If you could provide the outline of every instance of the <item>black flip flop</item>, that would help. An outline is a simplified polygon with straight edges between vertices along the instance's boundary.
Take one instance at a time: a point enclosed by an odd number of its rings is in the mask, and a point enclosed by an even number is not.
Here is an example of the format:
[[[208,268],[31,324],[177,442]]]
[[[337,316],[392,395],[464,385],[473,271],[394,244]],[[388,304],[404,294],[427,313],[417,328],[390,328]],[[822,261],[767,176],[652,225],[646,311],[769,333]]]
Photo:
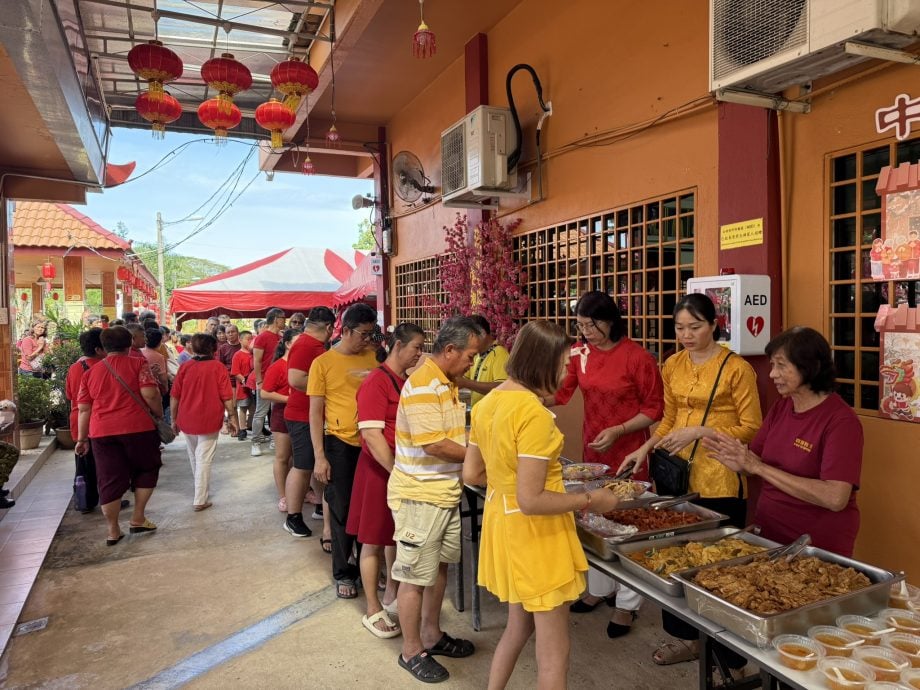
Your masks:
[[[107,546],[113,546],[120,542],[124,537],[124,533],[122,533],[116,538],[115,539],[107,538],[106,541]]]
[[[320,538],[321,547],[324,553],[328,554],[332,554],[332,540],[330,539]]]
[[[449,672],[431,656],[429,652],[424,650],[417,655],[409,659],[408,661],[403,659],[402,654],[398,654],[398,664],[412,675],[416,679],[422,682],[429,683],[437,683],[445,681],[449,678]]]
[[[475,647],[470,641],[452,637],[445,632],[439,641],[432,647],[427,650],[431,655],[440,655],[455,658],[462,658],[470,656],[475,652]]]

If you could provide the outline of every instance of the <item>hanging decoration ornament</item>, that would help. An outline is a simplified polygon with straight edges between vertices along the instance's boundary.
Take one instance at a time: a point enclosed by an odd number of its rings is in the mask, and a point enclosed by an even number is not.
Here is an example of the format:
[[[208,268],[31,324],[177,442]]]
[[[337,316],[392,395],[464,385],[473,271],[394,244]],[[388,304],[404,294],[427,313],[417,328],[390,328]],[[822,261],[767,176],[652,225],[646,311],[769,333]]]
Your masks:
[[[183,63],[177,54],[164,46],[161,42],[155,40],[136,45],[128,52],[128,64],[134,74],[148,83],[150,101],[160,101],[164,95],[164,84],[174,81],[183,75]]]
[[[420,23],[413,37],[413,53],[416,58],[428,58],[434,56],[436,52],[436,37],[425,22],[423,14],[424,0],[419,0],[420,10]]]
[[[315,166],[311,159],[309,155],[309,151],[307,151],[301,169],[302,174],[307,175],[313,175],[316,173]]]
[[[59,301],[59,297],[60,297],[58,292],[53,292],[51,296],[54,301]]]
[[[49,260],[42,264],[41,269],[41,276],[46,280],[53,280],[56,276],[56,268],[54,264]]]
[[[232,129],[240,124],[242,117],[240,110],[236,105],[231,103],[229,112],[224,112],[221,101],[217,98],[212,98],[202,103],[198,108],[197,112],[199,119],[205,126],[214,131],[216,142],[219,146],[225,144],[228,130]]]
[[[166,126],[178,119],[182,113],[180,102],[167,92],[163,92],[157,100],[153,99],[151,92],[146,92],[139,95],[135,102],[135,107],[139,115],[152,125],[152,136],[157,139],[164,139]]]
[[[327,143],[333,148],[337,148],[341,139],[341,136],[337,129],[335,124],[332,124],[327,132],[325,136]]]
[[[27,302],[29,300],[29,296],[28,293],[24,292],[21,295],[21,299],[23,302]]]
[[[270,99],[269,101],[258,106],[255,112],[255,119],[258,124],[271,132],[271,148],[276,149],[283,147],[283,132],[295,123],[295,114],[276,99]]]
[[[332,122],[330,127],[325,136],[326,141],[328,146],[332,148],[338,148],[341,137],[336,126],[336,112],[335,107],[336,91],[335,68],[335,44],[333,43],[330,49],[331,92],[331,112]]]
[[[273,87],[285,95],[283,102],[284,106],[294,112],[304,96],[308,94],[318,86],[319,80],[317,73],[311,66],[295,56],[279,63],[272,69],[270,77]]]
[[[127,267],[121,266],[117,270],[117,279],[122,282],[129,281],[132,274]]]
[[[231,112],[233,107],[233,97],[238,93],[249,89],[252,84],[252,78],[250,70],[242,63],[235,59],[231,53],[224,53],[219,57],[210,59],[201,66],[201,76],[205,83],[210,87],[218,92],[217,100],[222,113],[228,116]]]

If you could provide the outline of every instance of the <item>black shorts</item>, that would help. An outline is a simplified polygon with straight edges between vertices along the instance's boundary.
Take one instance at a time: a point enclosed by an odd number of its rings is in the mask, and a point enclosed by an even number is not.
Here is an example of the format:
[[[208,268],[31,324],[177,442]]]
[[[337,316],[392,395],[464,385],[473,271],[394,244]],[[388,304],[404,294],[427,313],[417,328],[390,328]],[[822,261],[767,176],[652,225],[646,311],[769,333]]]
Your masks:
[[[293,467],[297,469],[313,472],[315,464],[315,456],[310,433],[310,425],[304,422],[289,420],[285,420],[291,441],[293,460]]]
[[[151,489],[156,487],[161,464],[160,439],[156,430],[92,438],[91,447],[95,460],[98,486],[101,504],[105,504],[121,498],[130,487]]]

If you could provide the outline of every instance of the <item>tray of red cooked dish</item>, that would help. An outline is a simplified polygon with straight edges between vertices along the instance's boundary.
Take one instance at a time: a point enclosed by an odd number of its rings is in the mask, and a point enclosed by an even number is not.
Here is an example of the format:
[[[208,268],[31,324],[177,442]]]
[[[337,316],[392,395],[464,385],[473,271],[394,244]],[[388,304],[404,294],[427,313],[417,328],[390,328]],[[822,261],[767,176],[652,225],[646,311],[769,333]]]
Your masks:
[[[619,543],[664,538],[683,533],[714,528],[727,519],[725,515],[691,503],[684,503],[669,509],[656,510],[650,507],[615,510],[602,515],[587,513],[576,515],[576,526],[584,547],[606,560],[616,560],[617,555],[612,546]]]

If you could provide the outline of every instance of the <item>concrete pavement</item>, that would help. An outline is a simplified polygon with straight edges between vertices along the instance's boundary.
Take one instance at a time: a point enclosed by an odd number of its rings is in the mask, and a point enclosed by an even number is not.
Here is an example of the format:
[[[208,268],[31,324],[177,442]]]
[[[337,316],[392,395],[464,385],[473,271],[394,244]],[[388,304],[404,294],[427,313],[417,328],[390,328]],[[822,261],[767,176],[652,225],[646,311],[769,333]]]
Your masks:
[[[211,510],[192,512],[192,475],[181,436],[165,450],[160,482],[148,507],[148,516],[160,527],[154,534],[128,535],[115,547],[106,547],[104,523],[100,512],[85,516],[68,509],[18,622],[49,617],[46,629],[12,638],[0,662],[0,688],[228,688],[309,688],[423,687],[395,664],[401,639],[377,640],[361,626],[362,601],[336,601],[330,573],[330,557],[319,548],[320,522],[307,519],[315,537],[297,540],[283,531],[271,474],[272,455],[265,444],[262,458],[249,457],[250,445],[221,435],[212,475]],[[646,603],[633,631],[625,638],[610,641],[605,634],[608,607],[572,617],[572,669],[569,680],[572,688],[685,688],[696,684],[696,665],[656,667],[649,655],[662,638],[658,609]],[[483,593],[483,631],[472,632],[469,612],[459,613],[446,601],[441,621],[449,633],[475,641],[477,652],[472,658],[442,660],[452,674],[444,688],[485,688],[492,651],[503,629],[505,610],[492,596]],[[509,688],[533,688],[536,678],[533,642],[526,646]],[[59,450],[42,469],[68,487],[72,480],[72,454]],[[129,514],[122,512],[122,528],[127,532]]]

